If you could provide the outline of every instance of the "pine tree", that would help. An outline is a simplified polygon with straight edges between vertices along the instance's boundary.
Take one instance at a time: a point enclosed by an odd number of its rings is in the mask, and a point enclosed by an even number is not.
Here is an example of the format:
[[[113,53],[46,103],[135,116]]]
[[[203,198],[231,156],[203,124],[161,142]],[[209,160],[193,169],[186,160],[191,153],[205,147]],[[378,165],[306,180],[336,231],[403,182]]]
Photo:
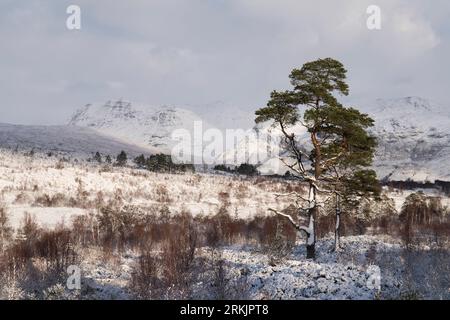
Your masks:
[[[250,176],[258,175],[259,173],[255,165],[250,164],[246,163],[242,163],[239,167],[236,168],[236,171],[238,174]]]
[[[334,125],[325,127],[322,131],[333,137],[329,142],[324,144],[322,152],[324,153],[327,163],[328,169],[324,173],[328,184],[324,187],[334,194],[336,207],[335,211],[336,215],[335,236],[335,250],[338,250],[340,246],[340,233],[342,208],[342,202],[358,204],[358,198],[379,197],[381,190],[375,171],[366,168],[371,165],[376,146],[376,139],[367,133],[366,129],[373,126],[373,120],[355,109],[342,107],[334,111],[332,116],[328,117]]]
[[[306,234],[307,250],[307,258],[315,259],[316,227],[316,221],[319,209],[318,194],[332,195],[338,193],[338,186],[343,184],[349,187],[358,185],[350,183],[356,176],[357,169],[370,165],[376,145],[375,139],[366,133],[366,129],[373,125],[373,121],[368,115],[360,113],[357,109],[344,107],[336,98],[335,94],[348,95],[349,89],[346,80],[346,70],[340,62],[330,58],[326,58],[304,64],[302,68],[293,70],[290,77],[293,90],[281,92],[273,91],[267,106],[256,111],[256,123],[270,121],[281,129],[284,137],[284,148],[289,154],[289,159],[280,158],[298,180],[307,182],[309,186],[309,195],[307,200],[297,193],[296,203],[302,203],[298,207],[298,215],[307,211],[308,219],[308,226],[300,226],[292,216],[276,210],[270,210],[289,219],[298,231]],[[297,137],[289,129],[296,124],[302,124],[307,130],[312,147],[308,150],[305,145],[299,145]]]
[[[141,155],[135,158],[134,161],[140,168],[141,166],[141,168],[146,166],[146,161],[147,161],[144,155],[142,153]]]
[[[117,166],[125,166],[127,162],[127,156],[125,152],[123,151],[121,151],[118,155],[116,159],[116,162]]]
[[[102,158],[99,152],[96,152],[93,159],[95,159],[93,160],[99,163],[102,163]]]

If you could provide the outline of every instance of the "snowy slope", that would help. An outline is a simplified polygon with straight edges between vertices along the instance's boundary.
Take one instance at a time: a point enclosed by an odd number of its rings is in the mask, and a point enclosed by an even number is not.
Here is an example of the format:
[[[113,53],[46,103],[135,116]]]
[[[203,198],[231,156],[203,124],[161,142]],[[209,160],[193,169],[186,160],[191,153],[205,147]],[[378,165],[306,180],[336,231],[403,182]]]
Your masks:
[[[372,104],[363,105],[361,109],[371,115],[375,120],[374,134],[378,137],[379,145],[377,152],[375,165],[380,177],[388,177],[392,180],[404,180],[410,178],[417,181],[433,181],[437,179],[450,181],[450,106],[444,106],[432,101],[416,97],[408,97],[397,99],[379,99]]]
[[[228,150],[217,158],[217,162],[222,162],[226,164],[237,165],[241,163],[250,163],[259,165],[259,170],[264,174],[285,173],[288,169],[279,160],[279,155],[283,153],[281,143],[283,139],[283,135],[279,127],[271,125],[271,122],[258,124],[252,129],[247,131],[245,138],[238,142],[235,147]],[[306,133],[306,128],[301,126],[296,126],[289,129],[289,131],[295,133],[303,143],[307,144]]]
[[[368,114],[375,119],[375,127],[370,130],[378,138],[379,144],[374,163],[374,167],[380,178],[387,178],[393,180],[405,180],[409,178],[418,181],[433,181],[437,179],[450,181],[450,108],[425,99],[413,97],[394,99],[379,99],[375,101],[358,104],[360,110]],[[278,157],[264,151],[268,149],[279,150],[279,145],[282,135],[279,129],[271,127],[270,123],[256,125],[235,147],[218,158],[226,163],[232,164],[241,162],[245,160],[255,164],[260,164],[260,171],[265,174],[275,173],[284,174],[287,169],[278,159]],[[299,125],[289,130],[295,132],[301,141],[307,141],[305,128]],[[309,145],[305,144],[306,149]]]
[[[51,152],[83,157],[86,156],[91,156],[97,151],[104,155],[109,155],[113,156],[123,150],[130,155],[147,154],[152,153],[152,149],[139,147],[99,133],[91,129],[78,127],[64,126],[29,126],[5,124],[0,124],[0,148],[14,149],[39,152]]]
[[[213,127],[193,112],[186,109],[166,106],[159,107],[139,105],[135,105],[129,102],[119,101],[109,101],[104,104],[89,104],[77,111],[70,120],[69,125],[75,126],[88,127],[94,129],[99,132],[113,136],[143,147],[150,147],[162,153],[170,153],[173,147],[181,142],[180,141],[189,143],[188,150],[193,150],[194,146],[194,141],[189,139],[194,136],[194,129],[201,133],[211,127]],[[171,135],[175,132],[182,133],[182,138],[177,133],[177,139]]]
[[[190,110],[191,110],[200,115],[202,119],[209,123],[214,125],[217,128],[221,130],[230,129],[237,129],[250,130],[254,125],[254,117],[253,112],[250,112],[236,105],[221,101],[216,101],[214,102],[202,105],[190,105],[185,107]]]
[[[409,178],[418,181],[433,181],[437,179],[450,181],[450,108],[422,98],[413,97],[395,99],[381,99],[356,103],[357,107],[374,118],[377,123],[371,132],[380,140],[374,164],[380,178],[387,178],[393,180],[405,180]],[[137,105],[121,101],[110,101],[105,104],[88,105],[81,109],[71,118],[70,125],[89,127],[101,132],[144,147],[152,147],[161,152],[170,153],[175,145],[179,145],[180,141],[172,137],[172,133],[179,129],[185,129],[187,138],[183,143],[190,142],[190,146],[186,149],[192,152],[201,144],[203,149],[209,142],[199,139],[194,133],[195,123],[201,123],[200,135],[210,128],[217,128],[225,135],[225,129],[239,128],[247,129],[249,121],[253,121],[254,115],[222,102],[215,103],[210,106],[192,106],[191,109],[197,110],[201,116],[184,108],[170,107],[156,107]],[[217,163],[236,164],[248,162],[260,165],[260,171],[266,174],[277,173],[284,174],[287,169],[278,159],[282,135],[279,129],[272,127],[267,123],[257,125],[243,134],[231,145],[227,143],[222,151],[213,156]],[[301,140],[307,141],[306,132],[302,126],[291,128]],[[195,162],[200,161],[196,153]]]

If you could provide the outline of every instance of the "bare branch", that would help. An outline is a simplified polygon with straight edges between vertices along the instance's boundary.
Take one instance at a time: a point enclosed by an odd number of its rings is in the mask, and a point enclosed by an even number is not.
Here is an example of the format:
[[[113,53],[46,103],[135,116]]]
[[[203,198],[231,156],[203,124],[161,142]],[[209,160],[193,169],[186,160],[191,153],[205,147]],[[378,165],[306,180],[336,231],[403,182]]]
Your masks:
[[[307,174],[306,171],[303,172],[296,168],[295,167],[296,164],[288,164],[284,159],[280,157],[280,161],[286,166],[292,170],[296,173],[302,178],[307,181],[314,182],[312,181],[316,181],[315,177],[312,176]]]
[[[303,226],[301,226],[295,222],[293,218],[289,215],[281,212],[280,211],[269,208],[269,211],[284,217],[288,219],[291,223],[298,231],[302,231],[306,233],[309,237],[310,232],[308,228]]]
[[[307,156],[298,148],[297,148],[295,140],[295,134],[293,133],[289,134],[285,129],[284,125],[280,120],[279,124],[282,132],[285,137],[285,142],[289,144],[292,151],[295,155],[297,160],[300,171],[305,172],[305,169],[303,163],[303,159],[302,161],[303,156]]]

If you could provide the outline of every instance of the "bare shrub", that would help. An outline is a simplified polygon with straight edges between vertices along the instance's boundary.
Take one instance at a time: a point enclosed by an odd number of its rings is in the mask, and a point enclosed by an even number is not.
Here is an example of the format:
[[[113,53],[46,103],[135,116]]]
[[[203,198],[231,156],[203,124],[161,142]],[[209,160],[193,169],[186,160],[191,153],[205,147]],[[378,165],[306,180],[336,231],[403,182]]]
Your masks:
[[[406,247],[410,248],[415,245],[419,245],[424,241],[433,237],[433,233],[437,237],[436,231],[441,230],[438,226],[444,221],[444,210],[440,198],[428,197],[421,192],[417,192],[407,197],[401,211],[399,218],[403,225],[401,232],[402,238]]]
[[[33,206],[51,207],[52,203],[52,201],[51,197],[47,194],[43,194],[43,195],[38,196],[35,200],[33,204]]]
[[[209,226],[208,242],[213,245],[217,245],[218,244],[223,245],[236,243],[240,243],[248,238],[248,223],[246,220],[233,217],[226,211],[219,211],[219,213],[211,217],[208,222]]]
[[[81,178],[77,178],[74,180],[78,183],[76,195],[75,199],[72,199],[72,206],[75,207],[84,208],[88,208],[89,206],[88,200],[89,194],[84,188],[84,186],[83,182]]]
[[[135,296],[140,299],[157,299],[161,297],[161,282],[159,277],[160,261],[156,254],[152,252],[152,246],[148,246],[143,249],[136,265],[132,273],[132,277],[130,287]]]
[[[61,193],[58,193],[50,197],[48,194],[43,194],[37,197],[34,202],[32,206],[49,207],[62,207],[66,206],[69,202],[69,200],[65,195]]]
[[[97,217],[100,235],[102,244],[105,251],[114,251],[115,249],[124,250],[127,236],[129,236],[134,224],[134,217],[127,211],[109,205],[100,209]]]
[[[222,191],[218,193],[218,198],[220,202],[220,206],[218,211],[218,215],[220,216],[223,215],[227,215],[231,212],[229,212],[230,203],[231,205],[230,198],[230,194],[227,192]]]
[[[20,193],[16,195],[14,202],[16,204],[23,204],[31,202],[32,200],[31,196],[29,195],[25,192],[20,192]]]
[[[249,194],[249,188],[246,184],[242,183],[240,183],[236,191],[235,192],[235,197],[240,200],[242,200],[248,198]]]
[[[284,193],[289,193],[294,192],[300,194],[304,194],[307,192],[307,188],[304,184],[298,183],[284,183],[283,185],[285,188]]]
[[[17,238],[7,249],[4,253],[0,262],[0,270],[2,275],[8,286],[21,293],[21,298],[29,297],[38,299],[45,298],[45,293],[46,289],[59,283],[65,280],[67,267],[78,262],[71,235],[72,231],[62,226],[60,226],[53,230],[46,230],[38,228],[34,218],[26,214]]]
[[[155,192],[155,199],[159,202],[168,204],[172,202],[172,201],[169,195],[169,192],[166,186],[161,184],[159,185],[157,185],[154,192]]]
[[[56,164],[55,167],[55,169],[60,170],[64,169],[65,165],[64,167],[64,161],[60,159]]]
[[[66,271],[68,266],[75,264],[77,256],[75,252],[70,230],[63,227],[61,227],[54,230],[48,230],[42,233],[35,244],[36,256],[43,259],[47,270],[57,273],[62,273]]]
[[[98,245],[98,234],[99,232],[98,223],[93,213],[90,213],[86,215],[74,216],[72,223],[73,237],[75,243],[85,247],[91,244]]]
[[[105,202],[104,195],[102,191],[98,191],[100,192],[97,192],[94,202],[94,208],[99,209],[104,206],[106,205]]]
[[[274,266],[284,261],[292,252],[295,245],[295,234],[290,236],[286,229],[289,228],[293,229],[290,225],[286,224],[284,219],[282,220],[277,217],[275,224],[276,225],[275,234],[268,234],[269,241],[264,245],[264,250],[268,257],[269,265]]]
[[[214,298],[217,300],[224,300],[228,297],[229,291],[229,280],[226,273],[225,262],[222,256],[222,250],[211,250],[211,259],[213,267],[213,278]]]
[[[441,248],[445,248],[449,243],[450,245],[450,217],[446,217],[448,221],[438,222],[433,223],[430,227],[430,229],[432,233],[432,238],[437,246]]]
[[[12,249],[16,251],[14,255],[18,258],[19,262],[23,262],[25,264],[30,258],[34,256],[35,252],[35,245],[41,233],[41,230],[38,224],[37,224],[35,216],[30,215],[29,213],[25,212],[23,219],[21,223],[21,227],[19,228],[17,237],[15,245]]]
[[[322,238],[328,235],[333,232],[335,231],[336,217],[331,213],[327,214],[320,215],[317,219],[317,236],[318,238]],[[341,234],[343,231],[341,227],[341,229]]]
[[[166,283],[173,286],[183,294],[187,294],[190,286],[191,273],[191,268],[194,260],[197,241],[197,231],[192,217],[190,213],[185,211],[173,219],[176,224],[172,224],[172,228],[171,233],[167,235],[167,240],[163,243],[162,252],[162,263],[164,267],[163,274]]]
[[[204,245],[212,247],[216,247],[222,244],[223,238],[223,233],[220,227],[219,222],[215,219],[201,218],[196,219],[200,222],[202,245]]]
[[[403,269],[401,283],[401,287],[402,299],[414,298],[415,299],[433,299],[446,300],[450,298],[450,293],[448,290],[448,285],[450,282],[450,257],[448,249],[440,249],[422,250],[412,247],[401,251],[403,265]]]
[[[198,233],[195,222],[190,213],[186,211],[182,211],[179,215],[172,217],[169,221],[165,220],[155,220],[154,216],[150,216],[145,225],[151,226],[143,230],[144,223],[134,228],[133,232],[141,235],[141,241],[139,247],[140,257],[134,268],[130,288],[138,298],[145,299],[153,298],[151,299],[168,298],[173,299],[188,298],[191,294],[191,286],[195,275],[194,264]],[[160,227],[164,227],[165,231],[164,236],[155,235],[153,231],[160,230]],[[160,254],[156,249],[158,242],[161,249]]]
[[[222,250],[214,247],[211,251],[211,255],[210,259],[212,272],[212,289],[213,298],[217,300],[233,300],[248,299],[249,295],[248,270],[245,268],[241,269],[239,274],[230,274],[225,261]]]
[[[0,202],[0,255],[4,250],[4,249],[9,242],[12,238],[13,230],[10,225],[6,207]]]

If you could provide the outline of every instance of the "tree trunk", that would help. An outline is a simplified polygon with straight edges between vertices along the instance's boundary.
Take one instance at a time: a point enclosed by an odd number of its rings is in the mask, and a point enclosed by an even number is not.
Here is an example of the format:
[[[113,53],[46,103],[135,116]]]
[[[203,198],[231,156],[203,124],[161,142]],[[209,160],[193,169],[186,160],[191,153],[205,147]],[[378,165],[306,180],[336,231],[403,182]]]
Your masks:
[[[307,257],[305,258],[310,259],[314,260],[315,258],[315,246],[314,244],[312,245],[308,245],[306,246],[307,252]]]
[[[340,246],[340,234],[341,214],[340,197],[337,193],[336,195],[336,216],[335,235],[335,239],[334,250],[337,251],[339,250]]]
[[[310,207],[309,212],[309,222],[308,227],[309,233],[307,234],[306,245],[307,255],[307,259],[315,259],[315,254],[316,232],[316,219],[318,208],[316,202],[316,189],[314,185],[310,185],[309,202]]]
[[[315,230],[316,232],[316,216],[317,208],[315,205],[314,207],[310,209],[309,224],[309,228],[310,232],[307,236],[306,242],[307,241],[306,247],[307,251],[307,259],[315,259],[315,251],[316,235]]]

